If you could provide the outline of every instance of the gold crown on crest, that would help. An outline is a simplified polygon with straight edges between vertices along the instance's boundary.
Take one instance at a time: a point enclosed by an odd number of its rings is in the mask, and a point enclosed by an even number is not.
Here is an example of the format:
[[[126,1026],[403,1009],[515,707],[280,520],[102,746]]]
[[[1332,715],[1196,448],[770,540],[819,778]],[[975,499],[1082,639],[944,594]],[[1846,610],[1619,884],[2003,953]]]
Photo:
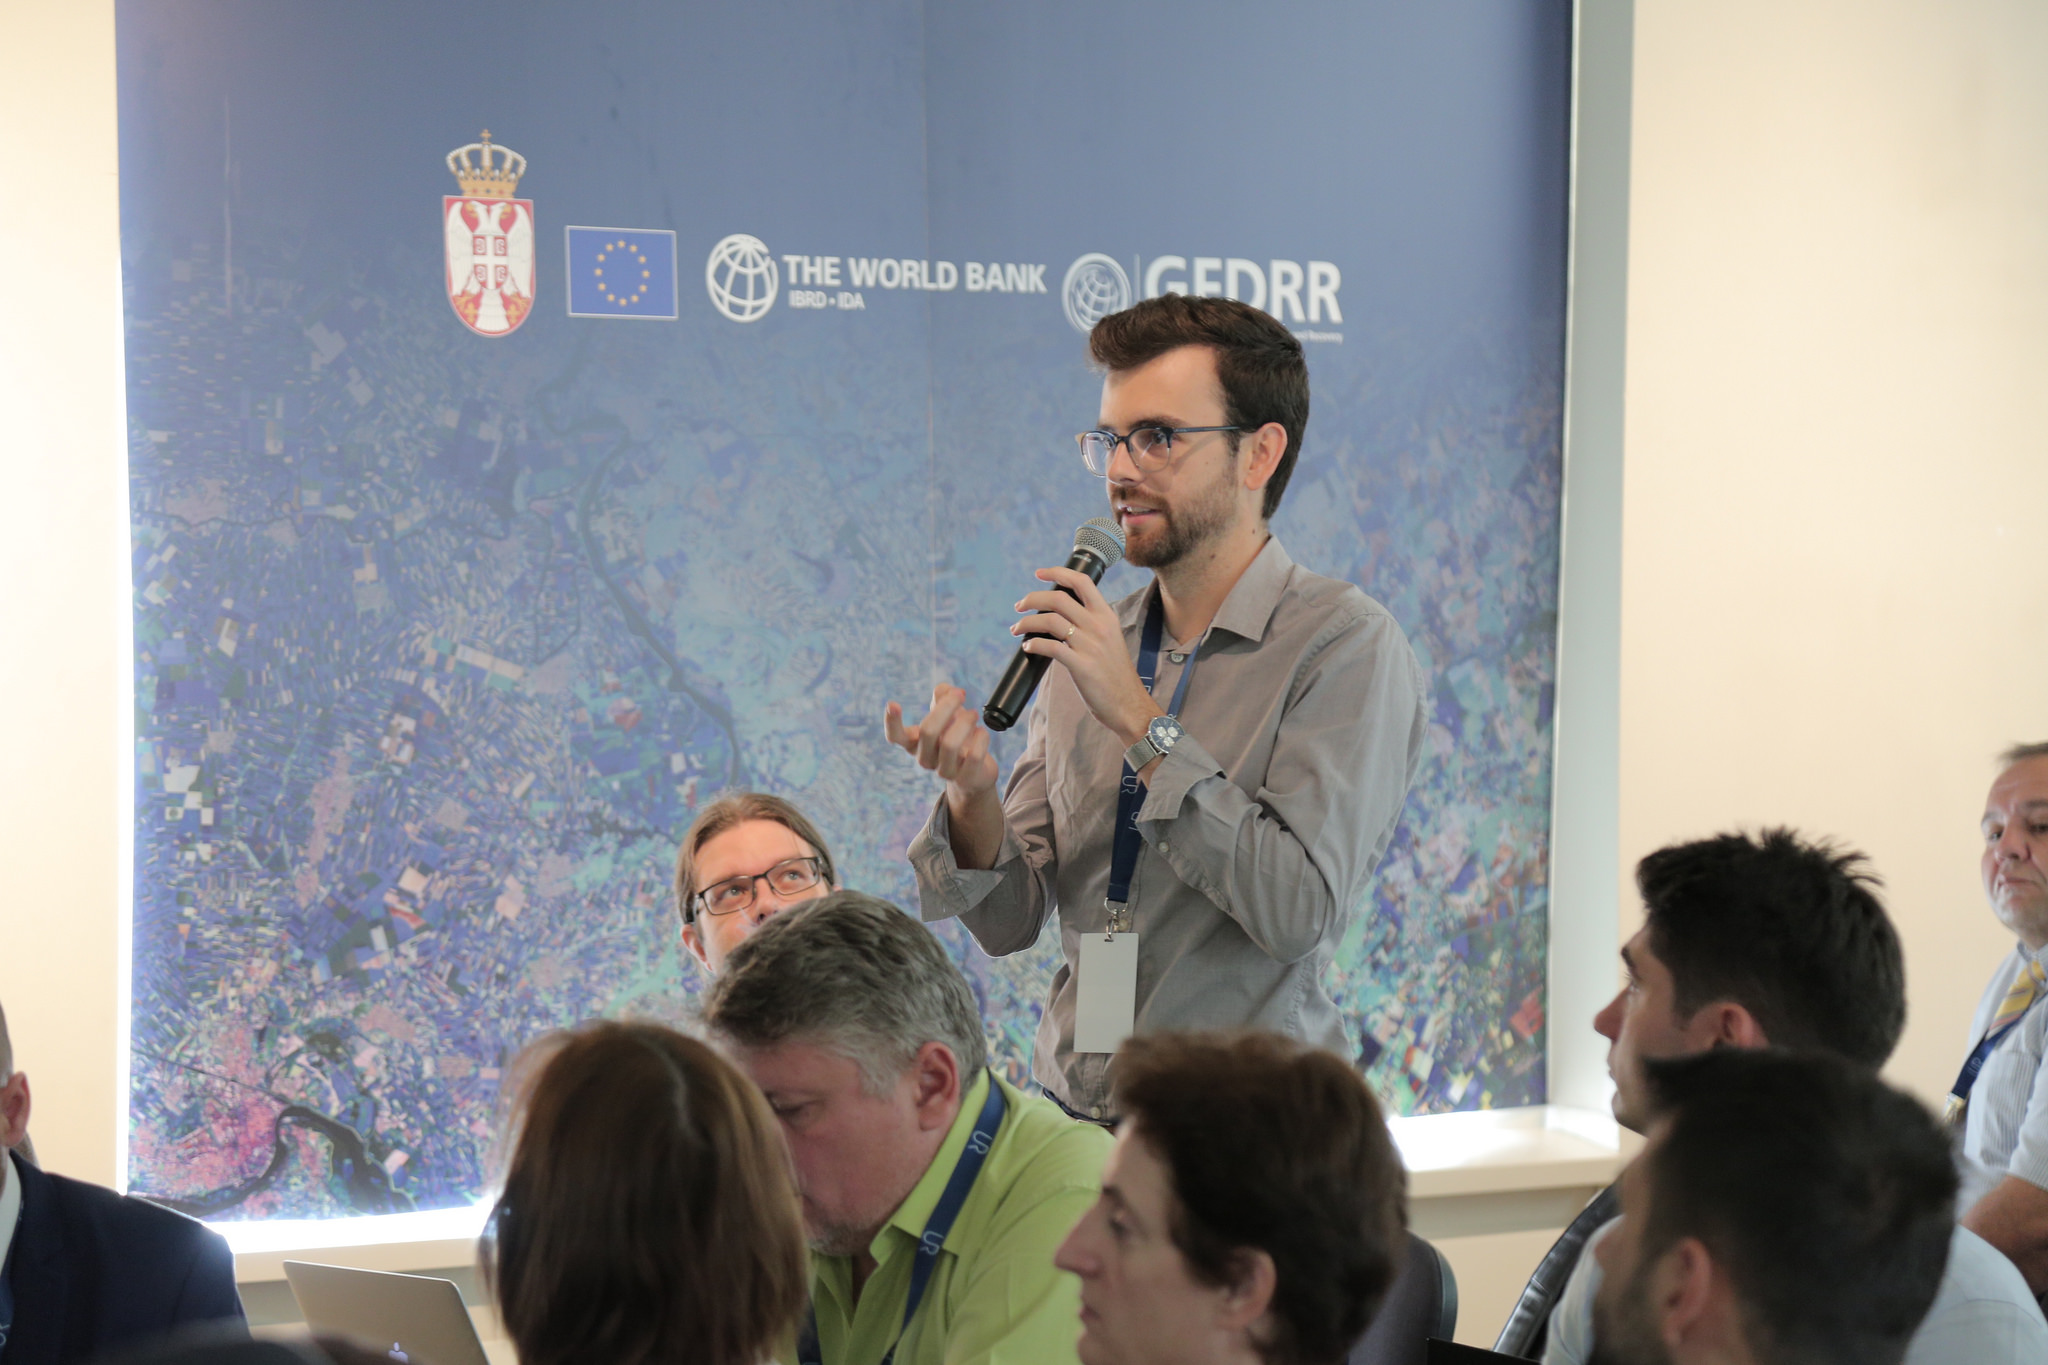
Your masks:
[[[526,167],[526,158],[510,149],[492,144],[486,128],[482,133],[480,142],[468,144],[449,153],[446,159],[449,170],[455,175],[463,193],[469,196],[487,198],[511,198]]]

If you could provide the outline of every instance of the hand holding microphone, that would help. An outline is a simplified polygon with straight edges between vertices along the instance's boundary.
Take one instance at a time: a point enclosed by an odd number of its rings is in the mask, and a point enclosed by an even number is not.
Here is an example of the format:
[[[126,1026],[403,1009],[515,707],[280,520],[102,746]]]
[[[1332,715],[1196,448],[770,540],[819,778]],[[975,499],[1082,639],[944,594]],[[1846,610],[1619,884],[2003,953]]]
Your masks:
[[[1037,577],[1053,584],[1067,599],[1045,590],[1028,595],[1017,604],[1017,610],[1035,609],[1036,613],[1012,627],[1012,634],[1042,637],[1035,651],[1030,637],[1022,644],[983,709],[983,718],[991,730],[1008,730],[1020,719],[1052,658],[1070,652],[1084,628],[1094,625],[1096,634],[1102,633],[1103,617],[1114,634],[1119,657],[1124,657],[1121,634],[1112,612],[1096,587],[1105,572],[1123,557],[1125,544],[1121,527],[1112,519],[1099,517],[1083,523],[1076,531],[1073,549],[1063,569],[1039,570]]]

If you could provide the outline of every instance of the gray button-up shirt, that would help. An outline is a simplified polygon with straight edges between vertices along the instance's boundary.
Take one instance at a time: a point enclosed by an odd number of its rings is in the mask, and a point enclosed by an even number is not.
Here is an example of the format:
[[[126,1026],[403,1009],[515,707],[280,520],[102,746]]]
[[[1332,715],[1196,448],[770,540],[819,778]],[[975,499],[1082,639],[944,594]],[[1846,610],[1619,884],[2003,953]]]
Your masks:
[[[1323,970],[1368,896],[1370,878],[1389,842],[1419,761],[1426,728],[1424,679],[1413,651],[1389,612],[1354,586],[1305,571],[1271,538],[1228,595],[1204,641],[1180,718],[1188,732],[1154,770],[1137,822],[1143,838],[1132,889],[1134,926],[1139,934],[1136,1030],[1257,1027],[1351,1055],[1340,1013],[1322,985]],[[1005,834],[993,870],[962,870],[954,859],[944,796],[909,850],[926,921],[960,917],[986,952],[999,957],[1033,947],[1048,919],[1057,914],[1064,955],[1036,1041],[1036,1078],[1073,1110],[1099,1114],[1109,1102],[1108,1055],[1074,1052],[1077,967],[1082,933],[1102,932],[1124,745],[1093,717],[1064,668],[1053,667],[1045,677],[1029,713],[1027,745],[1004,790]],[[1134,658],[1151,586],[1115,604]],[[1167,699],[1185,666],[1163,649],[1154,692]]]

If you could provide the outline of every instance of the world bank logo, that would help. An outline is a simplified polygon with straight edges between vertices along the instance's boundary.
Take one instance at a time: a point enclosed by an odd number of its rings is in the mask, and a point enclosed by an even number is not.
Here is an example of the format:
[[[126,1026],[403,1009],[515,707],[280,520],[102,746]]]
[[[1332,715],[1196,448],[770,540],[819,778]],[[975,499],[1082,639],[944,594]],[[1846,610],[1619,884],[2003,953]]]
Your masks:
[[[749,323],[764,317],[777,299],[780,275],[774,258],[762,240],[747,234],[732,234],[719,241],[710,253],[706,269],[706,288],[712,303],[723,315],[736,322]]]
[[[1115,259],[1100,253],[1088,253],[1077,258],[1066,273],[1062,288],[1062,302],[1067,319],[1079,332],[1088,333],[1103,317],[1129,307],[1133,301],[1130,280]]]

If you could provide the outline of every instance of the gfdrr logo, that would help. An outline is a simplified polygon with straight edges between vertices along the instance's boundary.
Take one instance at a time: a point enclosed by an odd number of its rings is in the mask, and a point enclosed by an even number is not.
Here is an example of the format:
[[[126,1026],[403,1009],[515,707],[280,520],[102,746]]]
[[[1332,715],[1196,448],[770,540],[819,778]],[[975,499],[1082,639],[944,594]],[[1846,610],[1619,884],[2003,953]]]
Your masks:
[[[727,319],[748,324],[765,316],[775,303],[781,285],[776,260],[761,240],[749,234],[732,234],[719,241],[712,250],[706,266],[706,286],[711,302]]]
[[[1131,256],[1129,273],[1115,257],[1092,251],[1075,259],[1062,282],[1061,299],[1066,318],[1076,330],[1087,334],[1104,316],[1131,306],[1135,299],[1149,299],[1168,294],[1235,299],[1267,312],[1283,324],[1308,324],[1294,331],[1302,340],[1341,342],[1340,333],[1314,330],[1318,325],[1341,324],[1343,317],[1339,296],[1343,276],[1335,263],[1316,260],[1160,255],[1147,260]]]

